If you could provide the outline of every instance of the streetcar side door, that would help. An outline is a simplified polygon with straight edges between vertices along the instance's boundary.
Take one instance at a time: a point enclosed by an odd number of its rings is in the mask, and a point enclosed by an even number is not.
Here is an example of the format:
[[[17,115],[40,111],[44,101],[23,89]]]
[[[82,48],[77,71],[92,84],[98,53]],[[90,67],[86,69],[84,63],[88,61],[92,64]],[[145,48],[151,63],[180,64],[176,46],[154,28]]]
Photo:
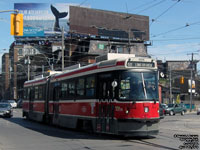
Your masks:
[[[60,88],[59,84],[55,86],[54,85],[53,92],[53,111],[54,119],[57,119],[59,114],[59,100]]]
[[[29,113],[32,113],[33,112],[33,108],[34,94],[34,87],[30,87],[28,90],[29,94],[29,99],[28,97],[29,101]]]
[[[43,92],[45,101],[44,108],[45,115],[44,118],[45,116],[44,120],[47,124],[48,123],[50,118],[49,117],[49,104],[50,94],[49,96],[50,90],[50,79],[48,79],[45,85],[44,92],[43,90],[44,94]]]
[[[111,127],[114,116],[114,106],[112,101],[113,97],[112,87],[113,77],[112,73],[106,73],[104,74],[99,74],[98,79],[98,86],[97,84],[98,92],[98,112],[97,117],[98,115],[97,124],[97,132],[111,132],[112,128]]]

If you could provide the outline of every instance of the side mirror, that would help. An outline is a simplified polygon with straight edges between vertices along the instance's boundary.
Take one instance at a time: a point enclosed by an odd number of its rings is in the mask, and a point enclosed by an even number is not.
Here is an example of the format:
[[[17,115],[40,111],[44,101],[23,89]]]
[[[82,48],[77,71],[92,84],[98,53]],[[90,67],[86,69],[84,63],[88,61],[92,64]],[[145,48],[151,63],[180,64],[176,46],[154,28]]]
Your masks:
[[[112,91],[113,93],[112,100],[114,100],[115,94],[115,88],[116,88],[118,84],[117,81],[114,80],[111,85],[112,85],[113,89]]]
[[[118,84],[117,81],[113,81],[112,84],[112,86],[113,88],[117,87]]]

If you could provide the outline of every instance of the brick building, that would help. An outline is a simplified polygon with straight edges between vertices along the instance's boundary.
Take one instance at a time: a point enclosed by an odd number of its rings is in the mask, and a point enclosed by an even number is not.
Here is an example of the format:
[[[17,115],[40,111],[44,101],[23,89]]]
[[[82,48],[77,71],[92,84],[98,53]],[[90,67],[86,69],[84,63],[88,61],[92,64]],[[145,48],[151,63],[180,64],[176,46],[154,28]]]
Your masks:
[[[2,93],[2,98],[7,99],[11,98],[10,97],[10,64],[9,53],[4,53],[2,57],[2,74],[1,78],[2,82],[1,81],[2,85],[1,88],[2,88],[1,92],[2,91],[1,95]]]

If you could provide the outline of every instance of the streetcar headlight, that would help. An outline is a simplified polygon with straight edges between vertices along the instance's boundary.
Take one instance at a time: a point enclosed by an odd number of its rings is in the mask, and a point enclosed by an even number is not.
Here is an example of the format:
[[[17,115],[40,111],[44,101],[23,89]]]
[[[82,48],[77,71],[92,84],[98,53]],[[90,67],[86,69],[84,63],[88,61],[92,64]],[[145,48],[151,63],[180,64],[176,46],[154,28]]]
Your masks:
[[[144,112],[147,113],[149,112],[149,108],[148,107],[144,107]]]
[[[130,113],[129,112],[129,110],[126,110],[126,114]]]

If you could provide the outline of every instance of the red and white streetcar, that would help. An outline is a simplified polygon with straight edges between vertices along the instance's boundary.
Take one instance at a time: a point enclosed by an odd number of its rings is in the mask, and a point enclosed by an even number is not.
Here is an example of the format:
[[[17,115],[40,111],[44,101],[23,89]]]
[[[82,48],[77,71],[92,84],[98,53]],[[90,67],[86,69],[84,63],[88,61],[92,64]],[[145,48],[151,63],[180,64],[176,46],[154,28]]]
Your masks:
[[[107,54],[108,59],[94,64],[62,72],[38,79],[27,81],[24,83],[24,87],[23,116],[37,121],[49,123],[68,128],[77,128],[87,130],[92,130],[93,132],[114,134],[128,136],[144,136],[158,134],[159,110],[158,81],[157,65],[155,60],[145,57],[135,57],[131,55],[121,54]]]

